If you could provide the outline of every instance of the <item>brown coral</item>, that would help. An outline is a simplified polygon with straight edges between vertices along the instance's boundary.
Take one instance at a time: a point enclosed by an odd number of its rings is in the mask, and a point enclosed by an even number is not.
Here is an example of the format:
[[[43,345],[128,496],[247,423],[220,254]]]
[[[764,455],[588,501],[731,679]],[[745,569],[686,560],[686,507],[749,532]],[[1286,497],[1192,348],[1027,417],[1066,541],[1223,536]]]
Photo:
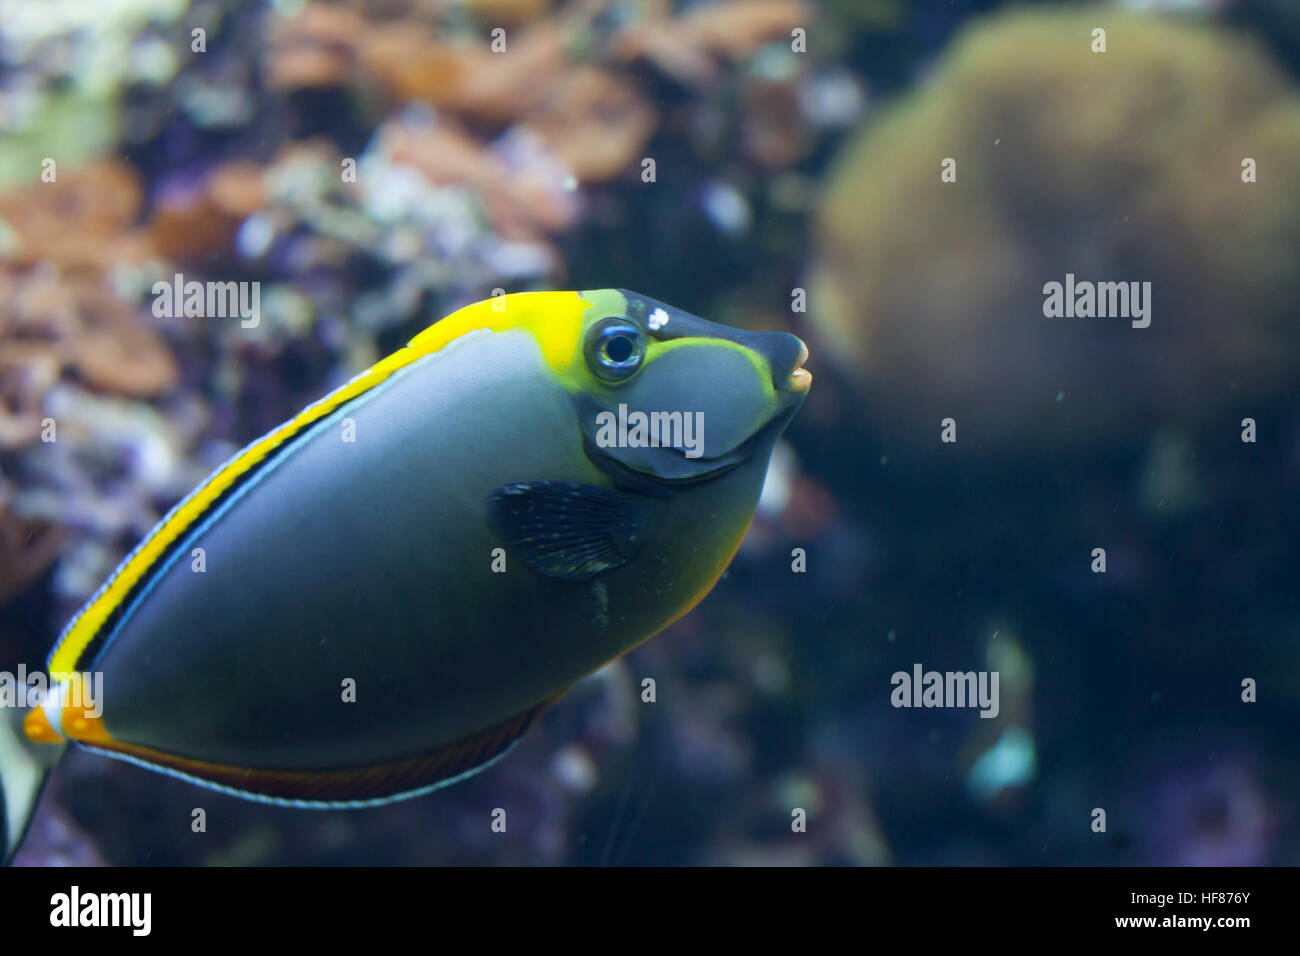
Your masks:
[[[714,82],[720,74],[719,62],[740,60],[751,55],[762,45],[783,38],[790,41],[794,28],[807,28],[814,15],[814,6],[801,0],[735,0],[735,2],[698,6],[681,17],[670,17],[667,11],[635,22],[622,29],[611,46],[611,53],[623,60],[645,59],[653,63],[663,72],[681,82],[699,86]]]
[[[612,73],[592,66],[575,71],[526,125],[539,134],[580,182],[598,182],[612,179],[626,172],[642,154],[644,146],[653,134],[658,122],[655,110],[631,83]]]
[[[568,30],[562,22],[546,20],[506,36],[506,52],[496,53],[484,42],[452,43],[423,36],[409,24],[399,23],[379,27],[364,37],[359,53],[360,62],[390,97],[399,101],[415,99],[495,123],[510,123],[528,114],[565,73],[567,66]]]
[[[266,80],[271,89],[296,90],[340,85],[353,79],[357,66],[357,43],[367,32],[367,22],[360,12],[346,6],[311,2],[289,18],[273,17],[269,37],[269,52],[265,60]]]
[[[10,511],[7,502],[0,500],[0,606],[19,593],[56,559],[64,535],[61,529],[44,521],[30,521],[19,517]]]
[[[103,160],[72,170],[59,170],[55,182],[39,182],[0,195],[0,216],[17,234],[19,243],[12,259],[23,266],[44,260],[72,267],[100,269],[128,253],[117,243],[134,222],[141,206],[142,190],[138,177],[130,167],[116,160]]]
[[[155,333],[142,322],[134,308],[101,288],[85,286],[77,290],[79,314],[82,322],[80,329],[63,343],[63,353],[80,378],[96,389],[130,397],[149,398],[175,389],[179,372],[171,352]]]
[[[267,83],[274,89],[291,90],[344,85],[361,81],[371,82],[394,102],[417,100],[501,124],[520,118],[536,105],[566,69],[569,31],[562,21],[548,19],[507,32],[505,52],[494,52],[485,40],[436,36],[423,17],[391,18],[373,24],[348,7],[312,3],[290,18],[276,20],[271,36],[271,52],[267,60]]]
[[[572,223],[574,214],[572,203],[563,198],[560,182],[541,182],[527,167],[515,169],[503,159],[483,146],[458,125],[448,121],[425,125],[394,121],[385,125],[383,134],[393,162],[417,168],[431,183],[465,185],[474,189],[481,197],[490,220],[503,235],[515,239],[529,239],[560,231]]]
[[[17,250],[0,272],[0,337],[4,358],[0,366],[0,445],[11,448],[35,440],[42,395],[67,370],[94,386],[117,394],[145,397],[159,394],[174,387],[178,371],[169,349],[139,316],[137,307],[116,295],[110,272],[115,266],[152,260],[155,251],[146,234],[133,228],[141,206],[142,190],[135,172],[124,163],[110,160],[59,173],[55,182],[36,184],[0,195],[0,216],[18,236]]]
[[[0,342],[5,343],[0,353],[0,450],[9,450],[24,446],[36,441],[41,431],[41,398],[59,379],[60,364],[52,348],[43,343],[18,343],[6,341],[0,327]]]
[[[877,421],[927,443],[936,439],[941,418],[955,416],[974,440],[1034,447],[1118,439],[1172,420],[1191,423],[1226,414],[1221,399],[1248,400],[1274,396],[1300,373],[1300,353],[1294,348],[1293,307],[1300,285],[1300,97],[1276,68],[1248,42],[1184,22],[1110,11],[1105,18],[1112,50],[1101,55],[1089,49],[1095,15],[1081,11],[1033,11],[997,16],[963,35],[927,84],[903,99],[845,153],[823,199],[810,314],[832,347],[821,352],[842,359],[870,397],[865,406]],[[1044,315],[1045,284],[1064,283],[1067,273],[1082,281],[1151,282],[1151,326],[1133,329],[1125,318],[1052,318]],[[1249,155],[1259,162],[1259,182],[1243,183],[1241,161]],[[957,182],[939,178],[944,158],[956,160]]]
[[[175,387],[178,369],[170,350],[140,317],[136,307],[119,299],[105,279],[48,265],[5,276],[15,293],[0,303],[0,340],[3,350],[0,373],[7,373],[8,387],[0,389],[11,416],[38,420],[41,395],[67,370],[100,390],[136,397],[152,397]],[[33,427],[10,423],[8,446],[20,445],[19,436],[35,439]]]
[[[196,186],[191,188],[163,190],[157,198],[149,224],[150,235],[156,248],[172,259],[200,260],[212,255],[230,252],[235,234],[244,219],[263,205],[265,201],[261,167],[250,161],[236,161],[217,168]]]

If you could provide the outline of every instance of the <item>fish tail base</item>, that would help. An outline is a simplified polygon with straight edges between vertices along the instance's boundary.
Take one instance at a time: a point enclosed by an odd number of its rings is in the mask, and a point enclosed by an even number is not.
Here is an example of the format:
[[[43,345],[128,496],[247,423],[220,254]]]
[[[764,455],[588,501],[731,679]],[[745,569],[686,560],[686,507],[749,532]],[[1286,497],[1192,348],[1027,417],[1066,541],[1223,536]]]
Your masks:
[[[22,843],[49,775],[66,748],[66,742],[38,743],[29,738],[24,726],[27,711],[22,708],[0,707],[0,865],[8,865]]]

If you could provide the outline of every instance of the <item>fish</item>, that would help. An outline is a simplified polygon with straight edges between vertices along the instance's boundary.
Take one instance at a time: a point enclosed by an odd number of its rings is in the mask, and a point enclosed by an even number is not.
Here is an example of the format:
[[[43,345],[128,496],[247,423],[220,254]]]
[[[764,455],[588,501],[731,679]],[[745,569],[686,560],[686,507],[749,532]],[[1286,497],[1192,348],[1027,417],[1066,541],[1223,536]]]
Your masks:
[[[0,712],[0,855],[7,862],[19,846],[50,771],[70,745],[246,799],[304,808],[366,807],[417,796],[461,780],[498,760],[573,684],[686,615],[721,578],[752,520],[774,445],[804,401],[811,385],[806,346],[792,334],[728,328],[627,289],[504,294],[460,309],[239,452],[172,508],[68,623],[46,660],[48,692],[29,706]]]

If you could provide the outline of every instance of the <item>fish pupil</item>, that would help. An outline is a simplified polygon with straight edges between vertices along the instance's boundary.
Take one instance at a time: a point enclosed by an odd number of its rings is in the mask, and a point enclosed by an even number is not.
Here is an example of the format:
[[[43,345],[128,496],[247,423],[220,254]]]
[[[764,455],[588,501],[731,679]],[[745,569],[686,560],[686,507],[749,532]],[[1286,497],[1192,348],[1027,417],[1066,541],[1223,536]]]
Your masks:
[[[634,351],[634,344],[626,335],[617,335],[608,340],[605,346],[606,355],[613,362],[619,364],[626,362],[632,355]]]

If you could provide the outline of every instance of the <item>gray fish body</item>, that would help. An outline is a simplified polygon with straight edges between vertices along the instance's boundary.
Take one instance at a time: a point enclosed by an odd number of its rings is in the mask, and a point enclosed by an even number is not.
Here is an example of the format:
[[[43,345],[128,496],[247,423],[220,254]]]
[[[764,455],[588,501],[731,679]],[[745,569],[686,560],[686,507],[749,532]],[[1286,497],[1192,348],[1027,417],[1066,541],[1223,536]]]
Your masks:
[[[660,506],[637,559],[586,582],[542,577],[508,554],[504,574],[492,571],[494,550],[503,546],[485,522],[485,501],[491,490],[513,482],[543,480],[612,487],[612,480],[585,455],[570,396],[549,376],[534,338],[511,331],[475,334],[412,365],[378,388],[319,421],[218,511],[196,526],[105,645],[92,668],[103,672],[105,726],[119,741],[211,763],[310,770],[366,765],[411,756],[497,723],[567,686],[677,616],[734,546],[732,541],[699,533],[705,525],[746,523],[759,494],[768,454],[758,453],[717,480],[685,488]],[[194,548],[203,548],[205,571],[192,570]],[[344,418],[354,423],[356,441],[344,442]],[[344,701],[344,681],[355,681],[355,701]]]

